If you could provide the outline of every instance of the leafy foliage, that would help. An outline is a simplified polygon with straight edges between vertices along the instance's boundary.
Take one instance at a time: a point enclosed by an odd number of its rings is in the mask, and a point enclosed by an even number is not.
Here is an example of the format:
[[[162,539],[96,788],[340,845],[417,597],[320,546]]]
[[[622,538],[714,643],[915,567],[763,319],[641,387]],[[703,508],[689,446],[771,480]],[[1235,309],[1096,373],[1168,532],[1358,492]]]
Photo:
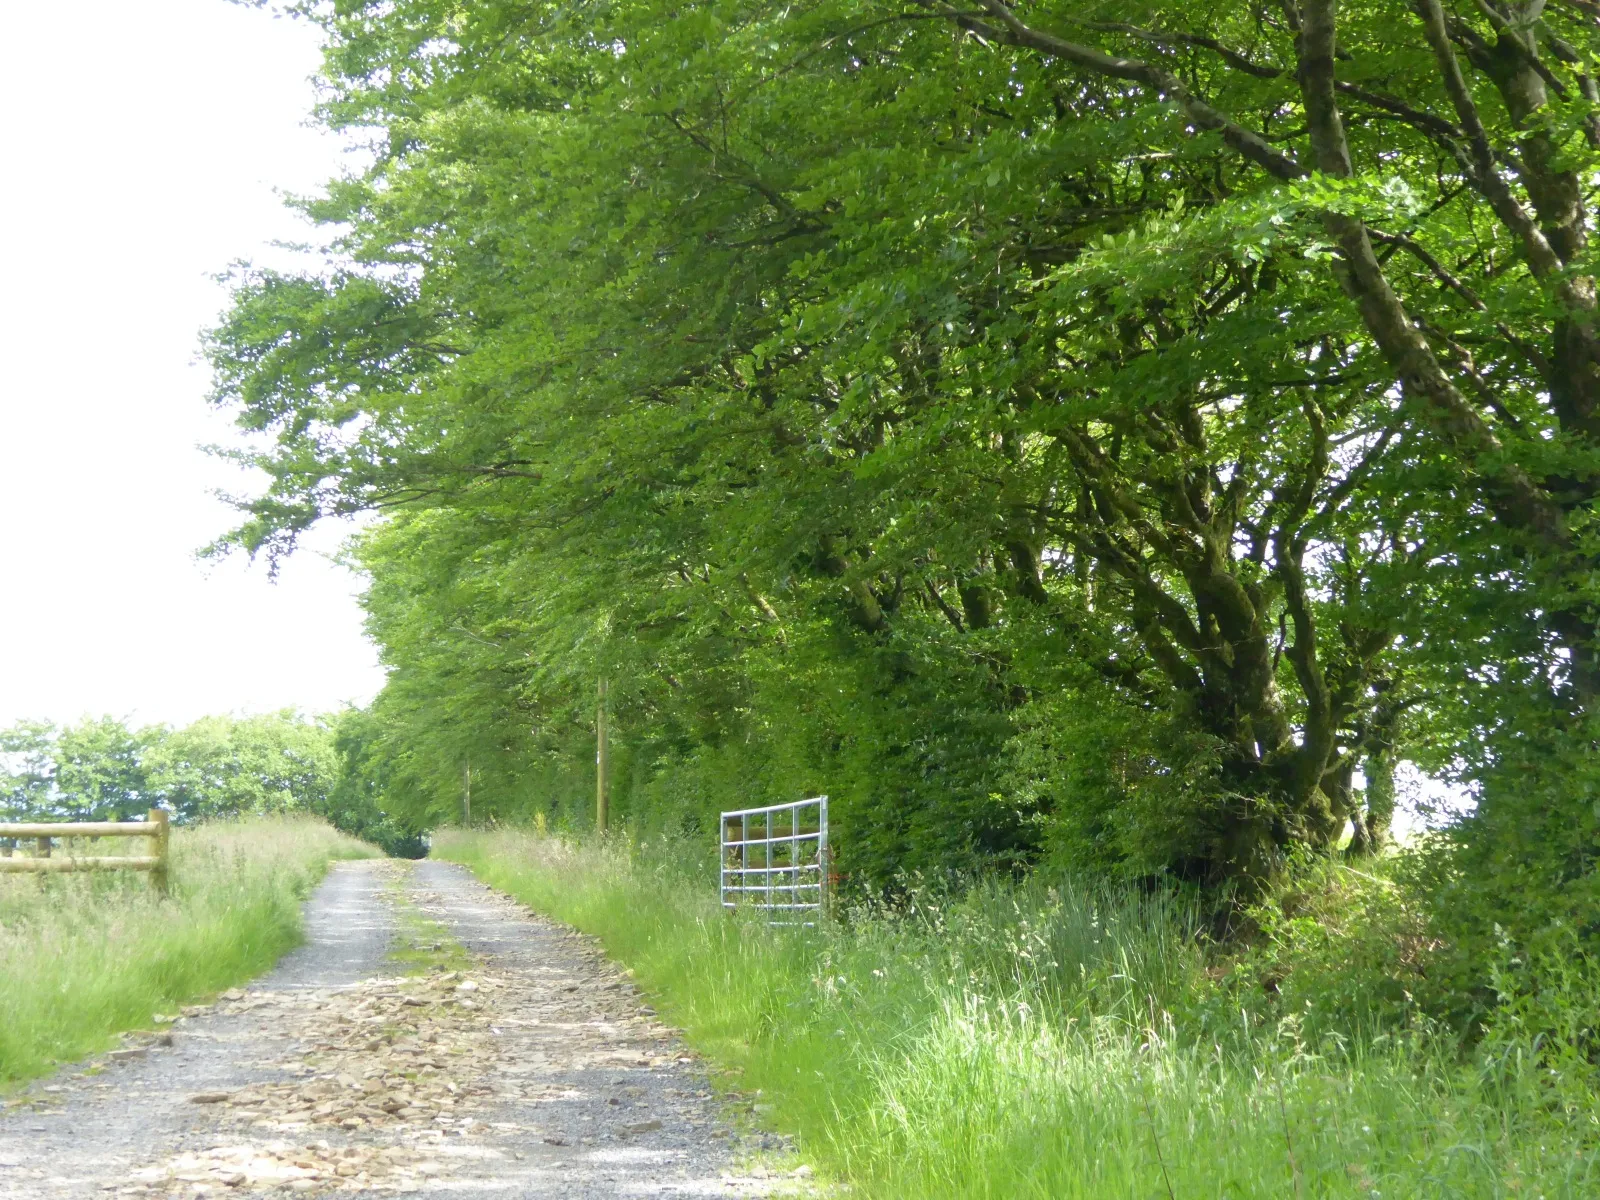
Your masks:
[[[207,717],[158,739],[144,763],[153,787],[162,795],[180,821],[195,821],[224,816],[281,812],[297,809],[321,813],[327,806],[337,767],[327,726],[300,721],[290,712],[253,717]]]
[[[321,815],[340,830],[379,845],[390,853],[417,857],[426,846],[412,829],[397,824],[382,807],[378,796],[361,789],[359,767],[369,718],[358,712],[311,720],[287,710],[252,716],[210,716],[175,731],[159,725],[134,730],[112,717],[88,718],[59,729],[47,722],[23,721],[0,733],[0,818],[11,820],[123,820],[142,816],[149,808],[164,807],[180,824],[288,813]]]
[[[42,721],[21,721],[0,732],[0,818],[9,820],[54,819],[85,821],[124,820],[140,816],[163,801],[162,789],[151,779],[150,753],[168,734],[162,727],[132,730],[122,722],[108,716],[84,719],[63,729]]]
[[[21,721],[0,733],[0,763],[6,768],[0,778],[0,812],[8,820],[25,820],[44,809],[49,802],[55,766],[52,753],[54,728],[47,722]]]
[[[226,544],[275,556],[322,514],[383,510],[354,552],[373,578],[367,606],[391,679],[372,712],[362,777],[417,826],[461,812],[581,820],[590,790],[594,690],[606,679],[618,729],[617,808],[643,826],[703,827],[714,809],[823,789],[835,797],[846,869],[875,884],[929,860],[970,868],[1062,859],[1258,888],[1294,849],[1376,851],[1388,842],[1395,760],[1406,756],[1483,781],[1479,839],[1528,788],[1494,782],[1526,730],[1561,747],[1536,786],[1558,827],[1587,806],[1553,765],[1593,747],[1600,348],[1585,183],[1600,153],[1590,68],[1600,29],[1586,4],[1200,6],[1186,3],[772,4],[759,0],[561,6],[526,0],[307,3],[292,6],[326,32],[324,122],[371,136],[374,164],[305,203],[338,266],[297,276],[240,268],[233,307],[209,338],[217,393],[247,435],[239,452],[271,478]],[[1555,905],[1563,894],[1538,856],[1523,858]]]

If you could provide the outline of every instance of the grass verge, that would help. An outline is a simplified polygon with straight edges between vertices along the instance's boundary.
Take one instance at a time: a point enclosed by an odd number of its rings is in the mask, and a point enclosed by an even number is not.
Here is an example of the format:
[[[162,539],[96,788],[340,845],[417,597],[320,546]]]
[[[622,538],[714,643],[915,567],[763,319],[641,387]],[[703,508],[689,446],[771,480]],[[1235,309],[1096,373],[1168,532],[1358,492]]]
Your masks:
[[[765,1119],[800,1138],[803,1151],[818,1166],[875,1200],[900,1198],[1315,1197],[1576,1197],[1600,1194],[1597,1109],[1560,1102],[1529,1057],[1464,1058],[1447,1039],[1424,1030],[1359,1037],[1329,1032],[1310,1040],[1301,1013],[1264,1014],[1235,1000],[1193,937],[1192,916],[1172,897],[1069,883],[979,889],[954,902],[919,901],[898,916],[861,913],[816,932],[775,931],[725,917],[711,889],[677,860],[505,832],[437,836],[434,853],[468,865],[487,883],[604,941],[701,1051],[763,1093]]]
[[[119,1032],[149,1025],[155,1013],[216,992],[260,973],[301,940],[300,904],[334,859],[369,857],[377,851],[311,818],[266,818],[173,831],[171,899],[160,901],[143,873],[115,872],[60,876],[0,875],[0,1088],[50,1072],[57,1064],[106,1048]]]

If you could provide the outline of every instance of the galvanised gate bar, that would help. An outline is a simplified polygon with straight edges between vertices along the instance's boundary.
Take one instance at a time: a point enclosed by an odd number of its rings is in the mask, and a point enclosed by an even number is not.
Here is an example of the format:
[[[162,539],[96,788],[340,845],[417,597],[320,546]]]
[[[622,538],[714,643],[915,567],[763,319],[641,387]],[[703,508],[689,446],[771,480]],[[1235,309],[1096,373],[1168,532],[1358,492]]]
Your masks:
[[[745,906],[766,910],[770,925],[814,925],[824,909],[828,883],[828,819],[826,795],[785,804],[721,813],[721,897],[724,908],[733,911]]]

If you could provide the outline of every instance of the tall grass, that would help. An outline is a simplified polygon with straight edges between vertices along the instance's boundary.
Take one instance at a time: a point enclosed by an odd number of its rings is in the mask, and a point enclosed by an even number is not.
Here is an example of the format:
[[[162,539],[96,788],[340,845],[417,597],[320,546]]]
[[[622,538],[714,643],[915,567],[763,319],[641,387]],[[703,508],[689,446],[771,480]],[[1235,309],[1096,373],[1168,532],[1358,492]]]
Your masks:
[[[173,831],[170,900],[158,900],[146,875],[123,872],[49,876],[0,875],[0,1086],[46,1073],[58,1063],[107,1047],[119,1031],[149,1025],[154,1014],[233,985],[267,968],[300,938],[299,904],[333,859],[371,856],[373,849],[310,818],[266,818]],[[127,853],[126,843],[104,853]]]
[[[898,915],[857,913],[818,932],[775,931],[725,917],[709,887],[679,863],[518,833],[440,836],[435,852],[470,865],[485,881],[604,940],[694,1043],[762,1096],[774,1125],[797,1133],[812,1160],[870,1197],[1093,1197],[1576,1197],[1600,1194],[1595,1115],[1554,1104],[1532,1065],[1503,1054],[1491,1070],[1426,1032],[1306,1042],[1298,1017],[1235,1003],[1195,934],[1195,918],[1173,897],[1070,883],[985,887],[949,903],[920,900]]]

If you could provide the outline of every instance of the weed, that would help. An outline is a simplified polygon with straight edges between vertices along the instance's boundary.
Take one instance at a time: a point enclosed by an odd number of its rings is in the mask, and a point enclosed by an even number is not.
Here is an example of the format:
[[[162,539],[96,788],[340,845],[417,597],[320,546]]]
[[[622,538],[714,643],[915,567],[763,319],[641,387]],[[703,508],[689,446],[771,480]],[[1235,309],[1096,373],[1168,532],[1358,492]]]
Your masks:
[[[480,964],[450,932],[445,924],[429,916],[412,901],[402,876],[396,876],[387,889],[389,902],[395,915],[396,935],[388,957],[408,975],[425,975],[432,972],[467,971]]]

